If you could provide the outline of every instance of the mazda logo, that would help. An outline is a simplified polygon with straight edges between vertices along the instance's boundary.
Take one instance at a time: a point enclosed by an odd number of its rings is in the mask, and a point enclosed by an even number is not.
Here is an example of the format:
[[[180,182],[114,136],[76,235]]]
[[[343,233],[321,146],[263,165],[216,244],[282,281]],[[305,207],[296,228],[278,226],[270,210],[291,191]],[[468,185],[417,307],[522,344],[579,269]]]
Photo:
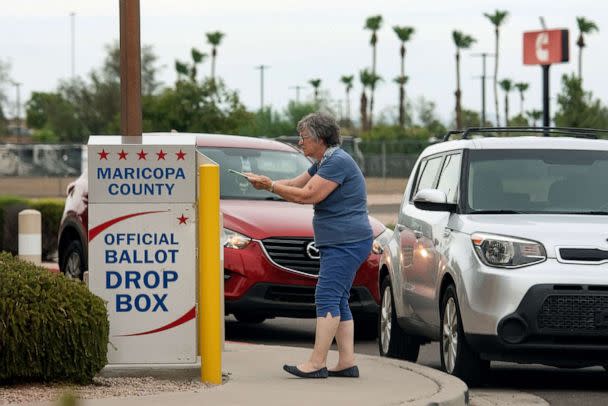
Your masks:
[[[311,259],[320,259],[320,254],[319,249],[316,248],[314,241],[311,242],[306,245],[306,252],[307,256]]]

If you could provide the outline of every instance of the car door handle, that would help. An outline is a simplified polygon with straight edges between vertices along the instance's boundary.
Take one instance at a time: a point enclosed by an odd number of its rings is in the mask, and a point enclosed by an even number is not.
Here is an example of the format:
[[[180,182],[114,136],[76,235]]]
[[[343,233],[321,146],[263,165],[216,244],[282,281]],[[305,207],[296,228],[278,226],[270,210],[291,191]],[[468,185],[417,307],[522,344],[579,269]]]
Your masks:
[[[401,224],[397,224],[396,226],[396,230],[399,232],[404,231],[406,227],[405,226]]]
[[[417,240],[423,237],[423,235],[424,235],[422,231],[418,230],[414,230],[414,233],[415,237]]]

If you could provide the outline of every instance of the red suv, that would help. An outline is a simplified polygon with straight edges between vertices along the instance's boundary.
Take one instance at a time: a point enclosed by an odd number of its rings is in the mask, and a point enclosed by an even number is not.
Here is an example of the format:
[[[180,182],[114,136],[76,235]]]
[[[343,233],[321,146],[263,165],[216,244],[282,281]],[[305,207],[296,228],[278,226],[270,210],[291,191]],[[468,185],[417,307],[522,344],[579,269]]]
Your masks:
[[[312,162],[294,147],[277,141],[247,137],[205,134],[197,136],[197,149],[220,165],[220,205],[223,218],[225,309],[227,314],[232,314],[241,322],[261,322],[274,316],[315,318],[314,292],[319,270],[319,252],[314,245],[312,223],[313,209],[311,205],[302,205],[288,202],[269,192],[255,189],[244,179],[229,172],[228,169],[263,174],[273,179],[293,178],[308,168]],[[81,278],[87,267],[87,241],[88,199],[87,176],[85,172],[80,178],[68,186],[66,203],[59,233],[59,263],[61,271],[70,277]],[[351,292],[350,303],[358,331],[366,335],[375,334],[378,306],[380,298],[377,284],[379,256],[383,242],[390,237],[390,230],[374,218],[369,217],[376,238],[373,251],[358,271]]]

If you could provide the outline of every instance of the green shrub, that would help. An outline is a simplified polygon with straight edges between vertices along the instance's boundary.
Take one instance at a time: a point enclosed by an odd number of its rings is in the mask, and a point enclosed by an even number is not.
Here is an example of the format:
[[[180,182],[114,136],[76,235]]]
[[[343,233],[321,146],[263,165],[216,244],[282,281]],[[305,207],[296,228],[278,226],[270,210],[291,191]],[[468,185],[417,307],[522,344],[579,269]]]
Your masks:
[[[2,196],[0,199],[0,250],[8,251],[17,254],[18,244],[17,238],[18,232],[17,223],[17,219],[15,214],[24,209],[28,208],[27,199],[14,196]]]
[[[29,202],[30,208],[37,210],[41,212],[42,240],[42,257],[45,259],[49,259],[58,247],[58,235],[61,218],[63,213],[64,203],[64,199],[41,199],[39,200],[32,200]]]
[[[11,252],[15,255],[18,253],[18,216],[19,212],[25,209],[34,209],[41,212],[42,240],[42,259],[45,260],[51,259],[52,255],[57,249],[59,225],[63,211],[64,203],[64,199],[25,199],[13,196],[5,196],[0,199],[0,250]]]
[[[30,381],[62,381],[78,383],[89,383],[95,375],[106,365],[109,328],[106,309],[103,301],[89,291],[85,285],[18,259],[3,251],[0,255],[0,383]]]

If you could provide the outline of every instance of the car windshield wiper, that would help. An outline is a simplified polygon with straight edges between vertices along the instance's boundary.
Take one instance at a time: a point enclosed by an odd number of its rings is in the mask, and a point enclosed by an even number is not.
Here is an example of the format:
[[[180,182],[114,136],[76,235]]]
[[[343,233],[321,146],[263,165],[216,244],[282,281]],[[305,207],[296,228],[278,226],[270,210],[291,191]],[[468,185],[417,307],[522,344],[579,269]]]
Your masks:
[[[500,210],[474,210],[469,213],[470,214],[523,214],[523,212],[519,211],[502,209]]]

